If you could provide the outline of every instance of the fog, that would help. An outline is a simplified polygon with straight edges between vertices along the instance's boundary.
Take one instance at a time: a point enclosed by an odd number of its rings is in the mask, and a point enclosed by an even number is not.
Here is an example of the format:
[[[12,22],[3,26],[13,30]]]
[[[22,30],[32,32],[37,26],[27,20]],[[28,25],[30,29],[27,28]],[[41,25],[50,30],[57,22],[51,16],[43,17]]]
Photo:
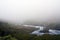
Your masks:
[[[25,22],[26,21],[30,21],[43,22],[48,22],[46,23],[51,22],[60,22],[60,0],[0,0],[0,20],[11,22],[16,23],[20,23],[20,24]]]

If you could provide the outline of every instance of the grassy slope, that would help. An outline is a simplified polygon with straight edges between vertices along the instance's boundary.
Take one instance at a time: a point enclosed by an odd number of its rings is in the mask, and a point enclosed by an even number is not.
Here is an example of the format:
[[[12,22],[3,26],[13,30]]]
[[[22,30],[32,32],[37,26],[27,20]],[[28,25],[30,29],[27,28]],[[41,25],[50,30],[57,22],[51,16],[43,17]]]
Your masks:
[[[7,24],[9,23],[6,23],[2,22],[4,23],[0,22],[0,40],[60,40],[60,35],[49,35],[47,34],[42,36],[30,35],[29,33],[34,30],[35,30],[35,28],[27,27],[28,28],[21,26],[14,26]]]

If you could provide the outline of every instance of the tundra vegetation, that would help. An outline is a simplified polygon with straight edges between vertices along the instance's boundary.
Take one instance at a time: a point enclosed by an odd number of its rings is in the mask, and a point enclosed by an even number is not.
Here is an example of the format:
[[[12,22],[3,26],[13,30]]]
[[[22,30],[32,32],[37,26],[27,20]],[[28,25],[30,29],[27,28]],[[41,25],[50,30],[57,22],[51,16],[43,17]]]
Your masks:
[[[31,32],[34,30],[36,29],[32,27],[33,28],[28,27],[26,28],[22,26],[14,25],[8,23],[2,22],[0,22],[0,40],[60,40],[60,35],[51,35],[47,34],[40,36],[29,34]]]

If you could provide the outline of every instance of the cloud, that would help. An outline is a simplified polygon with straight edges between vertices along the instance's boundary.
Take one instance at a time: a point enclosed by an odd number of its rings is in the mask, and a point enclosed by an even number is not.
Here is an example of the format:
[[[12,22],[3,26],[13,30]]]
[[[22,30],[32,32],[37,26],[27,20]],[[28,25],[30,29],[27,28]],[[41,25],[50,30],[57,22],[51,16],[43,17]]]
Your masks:
[[[60,10],[59,12],[60,8],[60,0],[0,0],[0,19],[2,19],[8,21],[20,23],[26,22],[24,21],[28,20],[32,20],[41,22],[45,22],[49,21],[52,22],[56,22],[60,20]]]

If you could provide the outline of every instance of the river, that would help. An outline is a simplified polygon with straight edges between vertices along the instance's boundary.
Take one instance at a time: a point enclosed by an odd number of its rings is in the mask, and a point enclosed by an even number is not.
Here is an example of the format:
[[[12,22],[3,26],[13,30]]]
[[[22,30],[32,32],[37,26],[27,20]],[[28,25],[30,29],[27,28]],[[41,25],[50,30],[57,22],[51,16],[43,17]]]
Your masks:
[[[60,30],[55,30],[51,29],[47,30],[49,32],[45,32],[46,27],[45,30],[43,26],[39,26],[41,27],[39,29],[32,32],[31,34],[34,34],[39,36],[40,35],[48,34],[53,35],[59,35],[60,34]]]

